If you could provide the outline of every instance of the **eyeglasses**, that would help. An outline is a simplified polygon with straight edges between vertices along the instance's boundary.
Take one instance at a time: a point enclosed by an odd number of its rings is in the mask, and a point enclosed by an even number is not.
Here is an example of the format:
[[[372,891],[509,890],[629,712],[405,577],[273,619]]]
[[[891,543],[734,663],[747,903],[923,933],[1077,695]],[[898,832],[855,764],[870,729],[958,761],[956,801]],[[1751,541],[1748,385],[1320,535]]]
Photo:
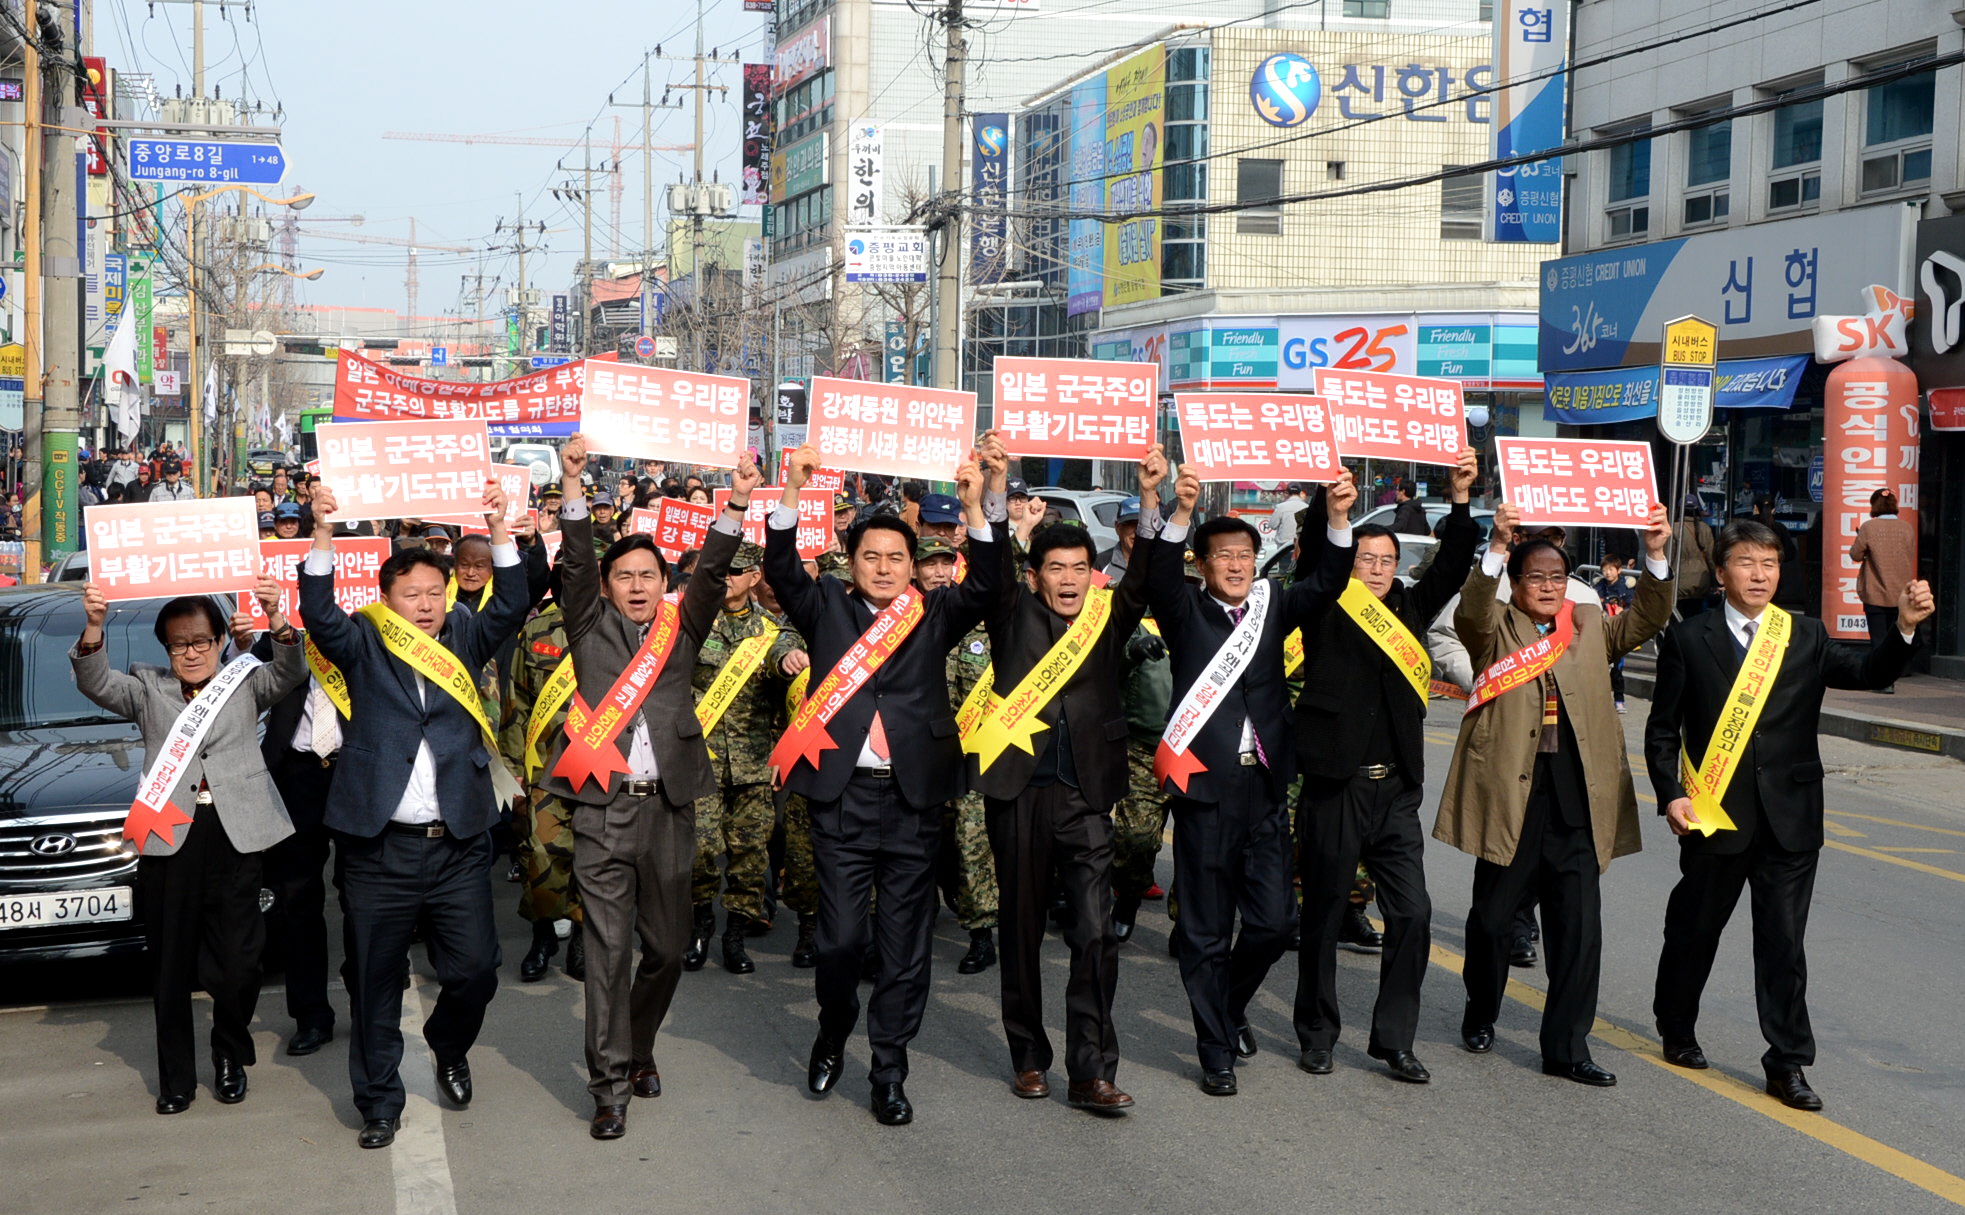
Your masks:
[[[212,649],[219,642],[217,637],[208,636],[179,642],[167,643],[165,648],[168,654],[174,657],[190,653],[202,654]]]
[[[1228,565],[1254,564],[1255,554],[1252,550],[1244,548],[1212,550],[1205,559],[1209,562]]]
[[[1391,555],[1359,555],[1354,558],[1354,567],[1364,569],[1395,569],[1398,563],[1398,557]]]
[[[1525,585],[1532,587],[1546,587],[1560,585],[1566,582],[1568,576],[1563,573],[1535,572],[1522,575],[1518,581]]]

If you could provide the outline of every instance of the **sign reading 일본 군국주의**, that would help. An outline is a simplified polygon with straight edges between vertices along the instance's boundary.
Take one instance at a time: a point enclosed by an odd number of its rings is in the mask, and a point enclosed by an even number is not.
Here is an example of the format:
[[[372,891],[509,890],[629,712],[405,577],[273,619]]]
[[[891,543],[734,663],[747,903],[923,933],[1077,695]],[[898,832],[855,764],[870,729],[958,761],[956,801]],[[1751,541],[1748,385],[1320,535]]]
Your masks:
[[[751,385],[747,379],[639,365],[590,362],[582,400],[582,429],[591,450],[617,456],[734,468],[745,448]]]
[[[1316,395],[1323,398],[1335,421],[1340,455],[1346,458],[1386,459],[1453,466],[1467,443],[1461,383],[1454,380],[1323,367],[1314,371]]]
[[[1331,482],[1341,475],[1335,432],[1324,401],[1314,396],[1282,393],[1203,393],[1175,393],[1184,463],[1193,467],[1201,482],[1259,480]]]
[[[811,384],[811,440],[829,466],[927,480],[950,481],[973,444],[976,413],[975,393],[876,382],[816,377]]]
[[[1574,527],[1593,526],[1647,528],[1657,491],[1650,443],[1580,438],[1496,438],[1498,470],[1505,500],[1519,510],[1523,524]]]
[[[259,534],[253,498],[242,496],[182,502],[162,502],[91,506],[85,510],[90,578],[109,601],[224,593],[253,589],[259,573]]]
[[[1134,460],[1154,442],[1159,368],[1151,363],[1010,356],[994,360],[995,426],[1007,449],[1021,456]]]
[[[321,480],[333,490],[337,505],[336,521],[406,518],[424,519],[434,515],[482,515],[482,502],[492,471],[485,425],[482,421],[423,420],[398,422],[336,423],[316,427]]]
[[[393,544],[387,537],[337,537],[334,542],[334,589],[336,604],[349,615],[379,600],[378,568],[391,556]],[[259,571],[281,584],[281,611],[296,628],[306,628],[297,593],[299,569],[313,543],[312,539],[262,540],[259,546]],[[239,592],[237,610],[251,615],[254,629],[266,629],[268,621],[254,593]]]
[[[833,495],[830,491],[812,489],[808,484],[799,494],[796,545],[801,559],[815,558],[833,543]],[[769,517],[781,502],[783,486],[758,487],[752,494],[742,525],[744,540],[761,545],[765,543]],[[719,514],[728,505],[730,490],[723,488],[713,490],[715,509]]]
[[[578,426],[585,365],[574,362],[491,383],[425,379],[343,350],[337,360],[332,411],[335,421],[394,421],[416,419],[482,420],[499,436],[571,435]]]

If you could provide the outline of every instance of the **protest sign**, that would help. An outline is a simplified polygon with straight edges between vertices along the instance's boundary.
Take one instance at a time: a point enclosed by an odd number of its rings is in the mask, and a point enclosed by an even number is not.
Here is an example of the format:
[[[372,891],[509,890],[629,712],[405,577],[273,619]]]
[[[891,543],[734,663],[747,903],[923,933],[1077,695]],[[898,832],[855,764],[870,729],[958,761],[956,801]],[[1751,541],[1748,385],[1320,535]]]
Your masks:
[[[1347,459],[1385,459],[1426,464],[1455,465],[1467,441],[1461,383],[1457,381],[1399,374],[1324,368],[1315,369],[1315,394],[1323,398],[1335,422],[1340,455]]]
[[[1013,357],[995,359],[995,428],[1006,447],[1014,456],[1136,460],[1155,441],[1158,373],[1156,363]]]
[[[1523,525],[1578,527],[1648,527],[1652,506],[1658,499],[1651,447],[1646,441],[1617,441],[1580,438],[1501,438],[1495,439],[1498,470],[1504,499],[1519,510]]]
[[[656,367],[589,360],[583,393],[581,429],[591,451],[642,459],[734,468],[746,446],[751,382],[746,379]]]
[[[1314,396],[1273,392],[1175,393],[1184,463],[1192,467],[1201,481],[1270,481],[1331,482],[1344,471],[1339,461],[1334,428],[1324,401]]]
[[[813,489],[808,486],[800,491],[796,544],[801,558],[812,558],[829,548],[834,539],[832,493]],[[783,487],[760,487],[754,491],[743,521],[744,539],[761,545],[765,544],[766,522],[781,500]],[[729,502],[730,490],[721,488],[714,491],[715,510],[720,513]]]
[[[380,599],[378,573],[381,564],[391,556],[392,543],[387,537],[338,537],[334,539],[334,588],[336,604],[349,615]],[[313,543],[311,539],[261,540],[259,550],[260,572],[281,585],[280,610],[297,629],[306,627],[299,605],[298,571]],[[268,628],[267,619],[254,593],[240,592],[236,609],[251,615],[254,629]]]
[[[255,587],[259,571],[259,532],[254,500],[248,496],[201,500],[89,506],[85,511],[90,579],[109,601],[248,591]]]
[[[336,522],[400,518],[426,519],[438,515],[483,515],[482,503],[492,467],[484,422],[480,421],[421,420],[398,422],[338,423],[317,427],[321,479],[336,495]]]
[[[976,394],[907,385],[816,377],[812,382],[810,398],[811,442],[829,463],[856,471],[931,481],[950,481],[974,444]]]

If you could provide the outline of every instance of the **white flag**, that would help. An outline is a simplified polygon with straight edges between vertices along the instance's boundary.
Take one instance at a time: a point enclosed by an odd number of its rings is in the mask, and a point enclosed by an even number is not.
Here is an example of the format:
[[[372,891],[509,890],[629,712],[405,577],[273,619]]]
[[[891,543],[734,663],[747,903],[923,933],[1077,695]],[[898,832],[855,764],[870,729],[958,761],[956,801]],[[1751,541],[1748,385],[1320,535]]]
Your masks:
[[[134,309],[124,309],[104,353],[105,399],[114,412],[116,428],[125,442],[134,441],[140,428],[142,392],[138,380],[134,326],[132,320]]]
[[[202,405],[205,421],[209,424],[217,422],[219,384],[216,362],[207,363],[203,392],[203,401]]]

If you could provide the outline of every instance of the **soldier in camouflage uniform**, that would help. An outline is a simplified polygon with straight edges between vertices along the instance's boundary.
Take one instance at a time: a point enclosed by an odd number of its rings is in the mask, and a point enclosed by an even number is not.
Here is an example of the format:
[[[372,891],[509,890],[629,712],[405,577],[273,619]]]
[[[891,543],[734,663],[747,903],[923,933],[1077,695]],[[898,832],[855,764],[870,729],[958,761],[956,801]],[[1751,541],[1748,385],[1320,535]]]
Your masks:
[[[519,900],[519,914],[533,924],[533,941],[519,968],[520,980],[530,982],[542,977],[558,947],[554,922],[565,917],[574,923],[565,968],[568,978],[584,979],[583,915],[572,871],[574,844],[569,807],[532,784],[525,769],[525,739],[536,698],[566,653],[567,642],[560,606],[552,601],[521,629],[516,650],[511,694],[499,735],[501,757],[528,793],[529,813],[515,826],[520,830],[525,882]],[[543,758],[552,738],[563,729],[567,708],[563,705],[545,724],[538,749]]]
[[[962,927],[970,933],[971,946],[957,967],[960,974],[975,974],[996,963],[995,928],[997,924],[998,902],[994,858],[986,831],[982,794],[972,790],[944,808],[940,872],[944,892]],[[988,637],[980,624],[948,654],[946,671],[953,707],[958,711],[991,665]],[[954,580],[956,547],[946,539],[926,536],[917,543],[915,577],[925,591],[950,584]],[[926,511],[937,496],[929,495],[922,503]]]
[[[1131,938],[1142,899],[1154,882],[1154,868],[1162,845],[1168,812],[1168,799],[1153,776],[1154,754],[1167,725],[1173,682],[1166,647],[1148,619],[1136,629],[1124,652],[1128,667],[1122,698],[1129,729],[1127,744],[1129,791],[1114,807],[1113,915],[1115,936],[1121,943]]]
[[[684,958],[684,969],[701,969],[714,931],[714,901],[721,881],[726,918],[721,954],[726,971],[746,975],[756,970],[743,941],[751,924],[763,922],[769,871],[768,847],[776,816],[767,760],[777,739],[784,690],[783,663],[788,656],[802,652],[802,640],[757,601],[752,590],[761,576],[762,548],[745,542],[731,561],[724,605],[699,651],[693,683],[699,703],[743,643],[775,625],[780,630],[757,668],[706,737],[720,790],[697,800],[695,810],[697,850],[692,879],[695,925]],[[727,857],[725,873],[718,875],[718,857]]]

